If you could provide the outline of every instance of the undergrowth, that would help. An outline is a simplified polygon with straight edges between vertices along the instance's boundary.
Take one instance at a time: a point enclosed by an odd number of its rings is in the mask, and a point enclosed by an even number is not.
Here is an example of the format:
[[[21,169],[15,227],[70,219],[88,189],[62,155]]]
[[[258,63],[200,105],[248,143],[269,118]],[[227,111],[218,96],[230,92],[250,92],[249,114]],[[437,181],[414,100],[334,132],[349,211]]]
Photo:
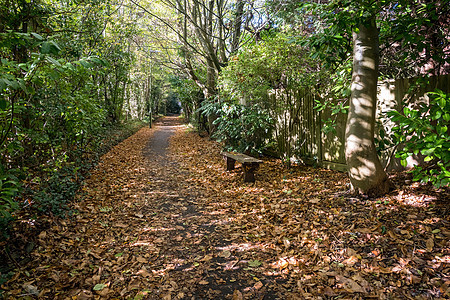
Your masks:
[[[0,240],[7,240],[10,235],[10,223],[24,210],[28,210],[37,215],[48,215],[60,217],[66,217],[70,212],[68,205],[73,199],[78,190],[80,185],[90,169],[95,166],[101,156],[117,144],[139,130],[145,124],[137,121],[116,125],[100,129],[96,136],[92,137],[87,147],[83,149],[75,149],[68,153],[70,159],[63,165],[56,169],[46,170],[39,168],[24,168],[12,170],[2,170],[0,180],[1,193],[0,206]]]

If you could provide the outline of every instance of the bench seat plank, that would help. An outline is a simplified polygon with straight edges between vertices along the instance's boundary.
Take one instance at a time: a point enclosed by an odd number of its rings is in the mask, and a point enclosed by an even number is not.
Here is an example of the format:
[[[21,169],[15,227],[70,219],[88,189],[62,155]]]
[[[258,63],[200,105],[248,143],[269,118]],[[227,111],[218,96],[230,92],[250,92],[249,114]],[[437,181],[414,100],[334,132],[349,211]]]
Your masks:
[[[222,155],[233,159],[242,163],[262,163],[263,161],[241,153],[236,153],[222,152]]]

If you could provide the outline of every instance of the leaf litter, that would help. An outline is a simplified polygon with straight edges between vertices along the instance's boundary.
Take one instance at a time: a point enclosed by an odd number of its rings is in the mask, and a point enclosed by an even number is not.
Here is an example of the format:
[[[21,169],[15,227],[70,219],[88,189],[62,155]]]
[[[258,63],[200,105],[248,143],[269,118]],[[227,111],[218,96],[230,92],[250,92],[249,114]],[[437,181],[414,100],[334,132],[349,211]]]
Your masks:
[[[19,263],[14,277],[2,286],[5,299],[27,298],[78,299],[242,299],[390,299],[394,298],[417,299],[450,298],[450,274],[448,190],[436,191],[418,184],[405,184],[405,173],[395,174],[392,178],[399,188],[383,198],[369,199],[347,195],[348,179],[344,173],[302,166],[285,169],[278,160],[266,158],[257,173],[255,183],[243,183],[241,166],[232,171],[225,171],[225,163],[220,156],[220,145],[189,131],[174,117],[164,118],[154,129],[144,128],[105,155],[80,192],[80,200],[73,205],[77,212],[70,220],[54,219],[50,227],[37,234],[36,245],[30,253],[30,259]],[[176,128],[166,152],[166,140]]]

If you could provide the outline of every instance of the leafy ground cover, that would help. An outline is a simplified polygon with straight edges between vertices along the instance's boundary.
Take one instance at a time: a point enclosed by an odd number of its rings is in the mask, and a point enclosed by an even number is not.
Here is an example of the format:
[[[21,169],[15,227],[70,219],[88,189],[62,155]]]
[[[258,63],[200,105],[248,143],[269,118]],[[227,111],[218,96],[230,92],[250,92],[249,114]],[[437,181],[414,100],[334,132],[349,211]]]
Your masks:
[[[99,298],[154,299],[364,299],[425,299],[450,297],[450,273],[448,191],[442,190],[437,192],[426,186],[410,183],[410,178],[402,173],[391,177],[398,187],[396,191],[383,198],[375,199],[356,198],[346,194],[348,179],[344,173],[301,166],[285,169],[277,159],[266,159],[256,174],[256,184],[243,183],[241,168],[228,172],[220,155],[220,145],[187,130],[176,118],[166,118],[153,129],[143,128],[102,157],[102,161],[85,182],[79,194],[80,200],[72,206],[77,212],[69,219],[49,219],[49,226],[37,233],[25,258],[12,261],[16,266],[13,278],[2,285],[4,298],[94,299]],[[169,150],[164,150],[171,135]],[[30,226],[33,220],[22,220]]]

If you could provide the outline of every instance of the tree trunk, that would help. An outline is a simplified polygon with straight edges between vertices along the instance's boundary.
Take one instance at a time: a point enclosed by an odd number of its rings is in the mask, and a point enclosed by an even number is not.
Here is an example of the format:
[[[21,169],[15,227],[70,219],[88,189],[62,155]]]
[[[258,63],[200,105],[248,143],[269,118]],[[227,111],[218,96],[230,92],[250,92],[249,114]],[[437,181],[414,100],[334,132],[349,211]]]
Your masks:
[[[233,23],[233,27],[232,38],[230,53],[235,54],[239,48],[240,38],[241,40],[241,34],[242,18],[244,13],[244,9],[245,3],[243,0],[237,0],[236,7],[235,15],[235,19]]]
[[[351,97],[345,137],[346,141],[345,154],[349,175],[354,192],[366,194],[370,196],[379,196],[388,192],[392,186],[381,164],[377,154],[374,142],[374,135],[375,115],[377,96],[377,83],[379,59],[378,38],[378,31],[376,27],[375,19],[374,17],[364,24],[360,24],[358,30],[353,33],[353,69],[351,91]]]

